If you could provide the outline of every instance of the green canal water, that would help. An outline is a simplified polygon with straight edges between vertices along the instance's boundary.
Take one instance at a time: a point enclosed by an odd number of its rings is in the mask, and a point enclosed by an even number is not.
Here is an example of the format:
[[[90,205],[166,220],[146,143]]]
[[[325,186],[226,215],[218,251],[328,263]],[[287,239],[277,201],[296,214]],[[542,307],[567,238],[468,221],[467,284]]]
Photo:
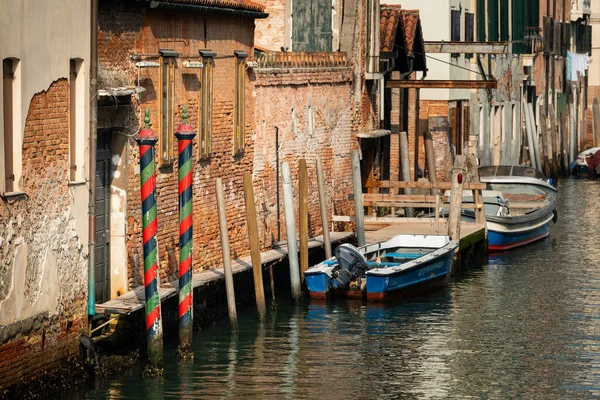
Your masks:
[[[519,250],[490,256],[486,265],[473,266],[455,277],[445,290],[383,306],[358,302],[319,303],[311,302],[297,306],[282,301],[263,327],[257,324],[253,312],[240,315],[240,333],[238,337],[230,336],[228,320],[195,333],[195,361],[193,366],[178,364],[175,359],[176,341],[167,343],[165,350],[165,379],[159,382],[143,380],[141,364],[132,368],[123,375],[106,380],[98,380],[70,396],[88,399],[141,399],[186,398],[209,399],[236,398],[308,399],[485,398],[599,398],[600,391],[600,182],[566,180],[559,183],[558,205],[559,218],[548,239]]]

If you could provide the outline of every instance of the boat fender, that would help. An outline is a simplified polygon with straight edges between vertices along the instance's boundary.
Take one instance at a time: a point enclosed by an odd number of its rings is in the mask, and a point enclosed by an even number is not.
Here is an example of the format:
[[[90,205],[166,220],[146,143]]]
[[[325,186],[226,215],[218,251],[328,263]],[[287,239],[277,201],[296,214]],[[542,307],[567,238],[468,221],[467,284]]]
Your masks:
[[[556,209],[554,210],[553,211],[553,217],[552,219],[553,223],[556,223],[558,219],[558,214]]]

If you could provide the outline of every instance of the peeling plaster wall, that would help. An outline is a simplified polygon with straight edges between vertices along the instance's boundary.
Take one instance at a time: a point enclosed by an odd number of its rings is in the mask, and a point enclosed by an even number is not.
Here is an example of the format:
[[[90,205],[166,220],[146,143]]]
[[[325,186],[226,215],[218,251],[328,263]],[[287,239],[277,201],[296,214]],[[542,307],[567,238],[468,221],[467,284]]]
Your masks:
[[[68,107],[69,89],[67,79],[62,78],[53,82],[48,89],[33,96],[27,114],[23,144],[23,171],[21,189],[25,194],[17,198],[7,198],[0,209],[0,359],[7,362],[0,365],[0,390],[16,383],[18,379],[26,379],[74,354],[79,348],[79,336],[86,327],[87,257],[87,184],[69,185],[69,130]],[[16,343],[24,343],[18,351],[14,351]],[[15,362],[25,359],[26,363]],[[39,322],[32,325],[32,319]]]
[[[71,59],[83,59],[83,66],[78,76],[78,84],[88,88],[90,13],[89,0],[47,0],[42,2],[34,0],[0,0],[0,59],[11,58],[19,60],[16,79],[16,125],[21,131],[15,132],[13,149],[4,149],[4,118],[0,112],[0,191],[4,188],[5,171],[4,156],[10,150],[14,158],[15,184],[13,190],[23,194],[2,198],[0,207],[0,393],[16,384],[40,377],[46,371],[79,353],[79,338],[87,326],[87,301],[88,189],[86,182],[69,182],[69,149],[71,145],[69,127],[69,76]],[[87,175],[87,154],[88,126],[84,121],[82,129],[76,132],[77,149],[85,153],[82,165],[77,164],[83,177]],[[84,89],[82,120],[88,121],[89,93]],[[4,98],[0,93],[0,111]]]
[[[471,147],[481,160],[481,165],[506,164],[518,164],[520,159],[524,122],[521,108],[522,82],[523,76],[520,56],[507,55],[493,57],[492,66],[493,74],[498,80],[498,89],[492,91],[492,98],[488,98],[488,92],[484,89],[471,94],[471,105],[470,143],[476,138],[477,145]],[[489,113],[499,106],[501,125],[495,125],[507,128],[504,141],[501,134],[490,136],[490,121],[494,116]],[[501,106],[506,110],[502,116]],[[516,107],[513,115],[513,105]]]

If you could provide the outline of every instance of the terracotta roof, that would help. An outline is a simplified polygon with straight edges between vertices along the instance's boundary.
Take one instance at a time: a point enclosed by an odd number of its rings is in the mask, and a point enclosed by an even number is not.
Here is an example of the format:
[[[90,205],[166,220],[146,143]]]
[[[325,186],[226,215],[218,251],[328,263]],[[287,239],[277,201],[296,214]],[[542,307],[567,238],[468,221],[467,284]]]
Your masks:
[[[194,5],[210,7],[226,8],[233,9],[258,12],[264,13],[265,7],[259,4],[249,0],[159,0],[160,2],[169,3],[179,4]],[[152,0],[144,0],[149,2]]]
[[[416,35],[423,35],[418,28],[420,16],[418,10],[403,10],[400,5],[381,5],[380,26],[380,51],[393,51],[396,39],[398,27],[404,32],[404,39],[406,46],[405,50],[407,55],[413,51],[413,47]],[[398,43],[399,46],[403,45]]]
[[[396,35],[398,25],[402,17],[401,16],[402,11],[400,5],[381,5],[380,22],[380,51],[393,51]]]
[[[413,50],[413,45],[415,41],[415,36],[421,32],[417,33],[417,28],[419,20],[419,10],[402,10],[402,19],[404,32],[405,36],[406,50],[407,54],[410,54]]]

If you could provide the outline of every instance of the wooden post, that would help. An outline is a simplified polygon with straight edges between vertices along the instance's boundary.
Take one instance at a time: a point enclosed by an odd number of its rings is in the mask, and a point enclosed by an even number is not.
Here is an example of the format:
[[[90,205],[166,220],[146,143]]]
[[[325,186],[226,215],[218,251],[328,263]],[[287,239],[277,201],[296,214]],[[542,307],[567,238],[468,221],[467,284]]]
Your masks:
[[[574,161],[577,156],[577,143],[576,122],[575,107],[572,101],[569,105],[569,153],[568,164],[569,166]]]
[[[549,163],[549,146],[548,131],[546,121],[546,116],[545,107],[542,105],[540,105],[539,110],[539,115],[540,119],[539,124],[540,129],[541,145],[541,155],[542,165],[539,169],[544,172],[545,176],[550,176]]]
[[[403,131],[404,132],[399,132],[400,146],[400,159],[401,167],[402,181],[411,182],[410,173],[409,149],[407,132]],[[412,208],[405,208],[405,217],[413,217],[414,212]],[[404,189],[404,195],[411,195],[413,190],[406,188],[408,189]]]
[[[523,113],[525,118],[527,138],[528,149],[530,164],[533,168],[537,168],[535,154],[535,147],[533,137],[535,129],[532,128],[532,124],[529,113],[528,107],[525,102],[523,105]]]
[[[541,171],[542,168],[541,158],[540,156],[539,137],[539,133],[536,126],[534,112],[532,103],[528,103],[528,110],[530,118],[531,128],[532,126],[533,139],[534,149],[536,164],[536,168]]]
[[[555,109],[553,104],[549,104],[549,109],[550,135],[551,139],[550,140],[552,144],[551,155],[552,176],[555,177],[558,175],[558,156],[560,145],[558,141],[557,117],[556,114]]]
[[[459,242],[460,240],[461,216],[462,205],[463,183],[465,176],[465,155],[457,155],[455,159],[455,166],[452,171],[451,191],[449,211],[449,214],[447,222],[448,226],[448,236],[453,240]]]
[[[223,184],[221,178],[216,178],[216,192],[218,213],[222,252],[227,298],[228,310],[231,328],[232,332],[238,332],[238,324],[235,297],[235,293],[232,273],[231,256],[229,243],[224,194]]]
[[[594,98],[593,105],[593,128],[595,144],[595,147],[600,147],[600,106],[599,102],[597,98]]]
[[[567,142],[568,142],[567,137],[568,132],[566,128],[566,118],[564,113],[560,113],[560,131],[561,141],[561,166],[563,170],[563,173],[567,173],[569,166],[569,162],[568,160],[569,156],[569,152]]]
[[[425,148],[426,152],[427,163],[427,167],[429,179],[430,182],[437,182],[436,168],[434,150],[432,135],[430,131],[424,133]]]
[[[252,177],[250,172],[245,172],[243,177],[245,205],[246,209],[248,234],[250,246],[254,283],[256,302],[257,306],[258,318],[262,323],[266,318],[266,307],[263,283],[262,268],[260,253],[256,211],[253,190]]]
[[[282,165],[283,194],[284,200],[284,207],[288,255],[292,296],[296,302],[300,299],[301,293],[301,285],[298,258],[298,248],[296,230],[294,205],[293,200],[293,192],[291,175],[289,163],[285,161]]]
[[[352,167],[353,189],[356,228],[357,242],[360,247],[366,244],[364,225],[364,212],[362,196],[362,184],[360,166],[360,161],[358,151],[354,150],[352,153]]]
[[[474,183],[480,183],[478,172],[478,165],[477,158],[473,155],[469,155],[471,156],[467,156],[466,163],[467,168],[469,173],[469,182]],[[485,209],[483,208],[479,209],[475,209],[476,223],[479,224],[486,224]],[[472,190],[474,202],[475,205],[483,205],[483,198],[481,190]]]
[[[300,254],[300,277],[302,282],[304,282],[304,273],[308,268],[308,208],[307,199],[308,193],[307,170],[306,159],[299,159],[299,216]]]
[[[326,260],[332,257],[331,243],[330,238],[327,206],[327,202],[325,190],[325,186],[323,168],[322,163],[320,158],[318,158],[316,163],[317,175],[319,198],[320,209],[323,234],[323,238],[325,254]]]
[[[440,204],[439,206],[440,201],[440,197],[439,192],[438,194],[436,190],[435,199],[436,204],[435,209],[435,216],[436,226],[436,230],[438,233],[440,228],[439,225],[439,210]]]

